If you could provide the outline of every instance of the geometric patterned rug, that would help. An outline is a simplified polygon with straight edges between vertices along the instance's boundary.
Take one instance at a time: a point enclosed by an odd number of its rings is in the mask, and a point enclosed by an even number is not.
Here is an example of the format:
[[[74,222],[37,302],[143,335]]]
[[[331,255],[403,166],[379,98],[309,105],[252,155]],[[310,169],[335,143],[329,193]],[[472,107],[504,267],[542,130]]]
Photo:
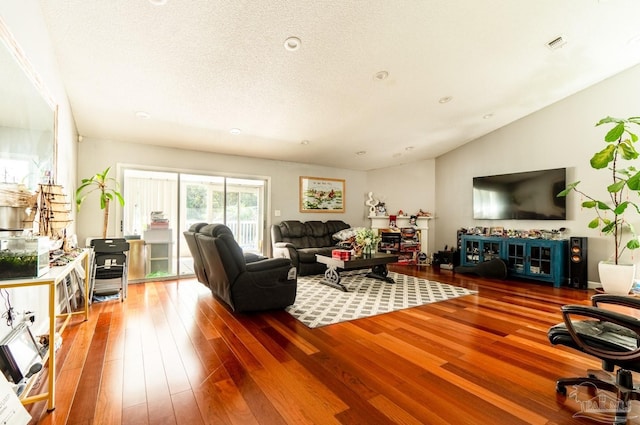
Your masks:
[[[341,283],[346,286],[349,292],[345,292],[319,283],[325,275],[299,276],[297,283],[297,294],[295,303],[284,310],[309,327],[313,328],[376,315],[477,293],[476,291],[393,272],[389,272],[387,276],[394,279],[396,283],[392,284],[379,280],[366,277],[367,269],[340,273]]]

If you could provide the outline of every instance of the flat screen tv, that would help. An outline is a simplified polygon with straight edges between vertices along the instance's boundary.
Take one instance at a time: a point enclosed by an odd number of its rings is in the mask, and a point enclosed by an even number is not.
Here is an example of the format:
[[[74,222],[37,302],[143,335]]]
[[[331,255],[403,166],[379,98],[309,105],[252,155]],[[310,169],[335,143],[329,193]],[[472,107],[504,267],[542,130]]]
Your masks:
[[[478,177],[473,177],[473,219],[505,219],[528,220],[566,220],[566,198],[555,196],[566,187],[566,169],[562,168],[552,169],[498,175]]]

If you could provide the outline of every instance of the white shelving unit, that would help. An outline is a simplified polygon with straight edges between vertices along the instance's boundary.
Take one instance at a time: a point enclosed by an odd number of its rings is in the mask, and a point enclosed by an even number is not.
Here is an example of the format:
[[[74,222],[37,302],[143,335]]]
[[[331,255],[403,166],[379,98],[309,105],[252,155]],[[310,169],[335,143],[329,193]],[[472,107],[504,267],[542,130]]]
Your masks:
[[[145,231],[143,236],[146,246],[146,273],[151,274],[160,272],[163,273],[170,273],[172,269],[172,250],[173,238],[172,229],[150,229]]]
[[[417,217],[416,225],[415,227],[418,234],[418,239],[421,244],[421,251],[429,256],[428,242],[429,230],[429,222],[433,217]],[[369,218],[371,222],[371,228],[379,231],[382,229],[389,229],[389,216],[376,216],[370,215]],[[412,227],[410,224],[410,216],[396,216],[396,227],[399,229],[405,227]]]

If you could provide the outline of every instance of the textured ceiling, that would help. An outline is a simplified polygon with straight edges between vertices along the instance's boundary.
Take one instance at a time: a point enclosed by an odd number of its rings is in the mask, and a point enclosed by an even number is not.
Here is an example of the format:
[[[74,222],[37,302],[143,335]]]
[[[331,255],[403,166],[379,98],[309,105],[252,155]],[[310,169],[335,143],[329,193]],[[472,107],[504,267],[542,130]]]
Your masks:
[[[80,136],[84,136],[364,170],[375,169],[435,157],[572,94],[640,62],[640,44],[631,41],[639,35],[640,0],[297,0],[168,0],[161,7],[148,0],[40,0]],[[292,35],[302,39],[298,51],[286,51],[283,41]],[[561,35],[567,43],[558,50],[550,50],[546,43]],[[383,70],[390,74],[382,81],[373,76]],[[139,110],[149,114],[148,120],[136,117]],[[239,135],[229,134],[232,127],[243,130]],[[449,103],[438,103],[442,97],[453,97]]]

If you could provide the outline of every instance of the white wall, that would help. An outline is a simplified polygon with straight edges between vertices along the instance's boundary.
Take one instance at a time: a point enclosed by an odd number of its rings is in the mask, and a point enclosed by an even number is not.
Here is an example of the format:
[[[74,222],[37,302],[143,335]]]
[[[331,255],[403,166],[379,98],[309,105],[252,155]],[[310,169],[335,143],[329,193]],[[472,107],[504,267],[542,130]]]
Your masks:
[[[435,217],[439,216],[435,210],[436,200],[435,186],[436,164],[435,160],[422,160],[416,162],[367,172],[367,185],[373,193],[375,199],[385,202],[388,214],[397,214],[400,209],[406,214],[415,214],[421,209],[426,212],[431,212]],[[433,253],[435,240],[434,231],[438,224],[438,220],[431,220],[429,224],[429,254]]]
[[[159,167],[160,169],[212,174],[217,173],[237,175],[254,175],[269,178],[271,182],[270,213],[268,219],[269,223],[277,223],[282,220],[295,219],[303,221],[316,220],[342,220],[353,226],[361,226],[366,224],[366,208],[364,204],[365,196],[369,190],[364,172],[296,163],[260,159],[162,147],[140,144],[84,138],[79,145],[78,171],[80,178],[87,178],[111,165],[115,171],[117,165],[137,165]],[[345,179],[345,213],[299,213],[299,176],[309,176]],[[87,199],[78,215],[77,229],[80,240],[100,234],[102,227],[101,220],[102,216],[97,196]],[[116,215],[113,209],[110,217],[109,234],[115,234]],[[281,217],[275,217],[273,210],[281,210]]]
[[[604,147],[603,138],[610,127],[593,127],[600,119],[609,115],[622,118],[640,115],[640,65],[596,85],[444,155],[436,159],[436,204],[439,216],[435,224],[436,246],[455,243],[456,231],[459,227],[481,226],[485,227],[498,226],[516,229],[555,229],[566,226],[571,236],[588,236],[589,280],[598,282],[597,262],[610,256],[613,251],[613,238],[601,236],[598,231],[589,229],[586,224],[596,216],[589,210],[581,210],[579,196],[572,194],[567,199],[567,221],[526,221],[492,220],[481,221],[472,219],[472,177],[477,176],[562,167],[567,167],[567,182],[581,181],[581,189],[602,199],[607,199],[606,187],[610,182],[610,174],[606,171],[594,171],[589,164],[591,156]],[[637,251],[628,260],[638,262],[640,255]],[[639,200],[634,194],[634,200]]]

